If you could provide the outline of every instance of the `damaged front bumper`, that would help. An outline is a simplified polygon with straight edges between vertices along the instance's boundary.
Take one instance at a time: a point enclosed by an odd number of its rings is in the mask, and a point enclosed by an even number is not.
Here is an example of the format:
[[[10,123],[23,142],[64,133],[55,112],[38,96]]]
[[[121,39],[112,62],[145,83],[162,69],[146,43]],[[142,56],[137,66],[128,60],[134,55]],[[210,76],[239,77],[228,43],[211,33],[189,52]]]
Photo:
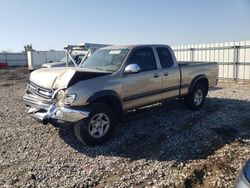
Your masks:
[[[44,124],[53,123],[62,123],[60,124],[69,123],[75,123],[83,119],[88,117],[90,112],[86,109],[85,110],[81,109],[73,108],[71,107],[59,106],[51,101],[43,101],[43,102],[30,94],[26,94],[23,98],[25,105],[28,109],[28,114],[39,122]]]

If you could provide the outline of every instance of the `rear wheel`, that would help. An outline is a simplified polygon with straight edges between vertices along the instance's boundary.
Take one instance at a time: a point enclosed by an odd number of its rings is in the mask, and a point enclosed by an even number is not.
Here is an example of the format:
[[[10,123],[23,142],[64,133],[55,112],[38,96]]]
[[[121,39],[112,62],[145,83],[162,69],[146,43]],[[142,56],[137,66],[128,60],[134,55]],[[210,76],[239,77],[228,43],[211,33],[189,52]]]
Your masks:
[[[186,107],[192,110],[197,110],[201,109],[201,108],[204,104],[206,96],[206,91],[205,87],[201,84],[196,84],[194,88],[190,92],[184,99],[184,104],[185,102]]]
[[[116,124],[114,113],[112,109],[108,106],[105,104],[98,103],[91,105],[91,111],[89,117],[84,119],[80,121],[74,125],[74,130],[75,134],[79,141],[85,144],[95,146],[93,145],[98,145],[103,143],[107,141],[111,136],[114,130],[115,122]]]

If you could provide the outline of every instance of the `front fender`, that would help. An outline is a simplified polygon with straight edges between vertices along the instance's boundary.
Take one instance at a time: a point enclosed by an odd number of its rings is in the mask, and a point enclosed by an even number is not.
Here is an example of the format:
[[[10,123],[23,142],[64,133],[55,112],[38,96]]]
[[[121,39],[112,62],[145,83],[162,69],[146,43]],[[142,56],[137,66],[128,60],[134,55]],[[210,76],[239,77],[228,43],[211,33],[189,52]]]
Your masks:
[[[103,91],[99,91],[88,97],[85,101],[85,103],[90,104],[88,103],[92,103],[92,102],[104,97],[114,97],[119,99],[120,101],[120,97],[119,96],[115,91],[111,90],[101,90]]]

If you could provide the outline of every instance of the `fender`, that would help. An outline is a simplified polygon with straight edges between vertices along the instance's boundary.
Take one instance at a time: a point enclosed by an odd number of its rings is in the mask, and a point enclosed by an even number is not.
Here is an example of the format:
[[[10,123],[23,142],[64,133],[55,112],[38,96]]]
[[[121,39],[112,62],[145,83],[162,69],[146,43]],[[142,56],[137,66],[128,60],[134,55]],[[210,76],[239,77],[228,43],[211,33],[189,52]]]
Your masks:
[[[189,94],[191,90],[192,92],[192,90],[196,84],[199,80],[204,79],[208,80],[209,79],[205,76],[207,75],[201,74],[203,75],[199,75],[194,78],[191,83],[189,87],[188,93],[189,91]]]
[[[104,90],[95,93],[86,100],[86,104],[89,104],[100,99],[104,98],[108,99],[104,102],[108,102],[108,103],[115,111],[115,112],[118,116],[122,116],[123,109],[121,100],[119,96],[115,91],[111,90]]]
[[[101,90],[103,91],[99,91],[95,93],[89,97],[87,98],[86,103],[90,103],[102,97],[111,97],[111,96],[116,98],[120,100],[121,101],[119,96],[115,91],[111,90]]]

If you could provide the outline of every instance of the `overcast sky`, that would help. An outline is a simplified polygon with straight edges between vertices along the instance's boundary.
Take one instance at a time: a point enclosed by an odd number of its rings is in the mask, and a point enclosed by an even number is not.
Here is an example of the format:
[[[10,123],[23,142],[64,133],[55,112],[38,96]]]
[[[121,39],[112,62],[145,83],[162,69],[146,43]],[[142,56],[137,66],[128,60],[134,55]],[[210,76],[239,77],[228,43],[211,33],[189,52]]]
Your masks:
[[[233,41],[246,40],[250,40],[250,0],[148,0],[54,0],[0,0],[0,51],[4,50],[19,51],[23,50],[23,45],[31,43],[36,50],[61,49],[68,44],[76,44],[88,42],[111,44],[152,43],[171,44],[185,44]]]

